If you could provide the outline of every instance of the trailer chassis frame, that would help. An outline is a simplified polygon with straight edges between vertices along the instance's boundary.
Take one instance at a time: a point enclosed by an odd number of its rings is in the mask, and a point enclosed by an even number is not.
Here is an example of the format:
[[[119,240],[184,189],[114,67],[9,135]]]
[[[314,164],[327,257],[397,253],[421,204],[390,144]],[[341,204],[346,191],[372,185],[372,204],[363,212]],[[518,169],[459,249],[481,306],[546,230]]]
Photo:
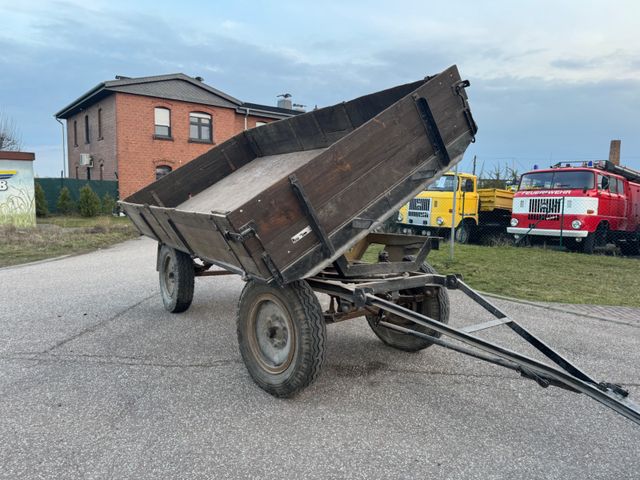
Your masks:
[[[629,392],[617,384],[597,381],[572,363],[467,284],[458,275],[443,275],[412,272],[386,277],[339,278],[332,270],[306,279],[313,290],[330,296],[333,304],[336,300],[344,302],[352,307],[344,312],[326,312],[325,317],[329,323],[358,317],[366,313],[385,311],[419,326],[426,327],[465,346],[382,320],[378,320],[378,324],[386,328],[425,339],[439,346],[497,365],[516,371],[523,377],[533,380],[543,388],[554,386],[578,393],[582,393],[640,425],[640,407],[628,398]],[[457,289],[494,316],[493,320],[460,328],[456,328],[397,304],[392,301],[399,298],[402,290],[414,289],[419,287]],[[508,327],[526,342],[537,350],[555,365],[550,365],[474,335],[473,333],[503,325]]]

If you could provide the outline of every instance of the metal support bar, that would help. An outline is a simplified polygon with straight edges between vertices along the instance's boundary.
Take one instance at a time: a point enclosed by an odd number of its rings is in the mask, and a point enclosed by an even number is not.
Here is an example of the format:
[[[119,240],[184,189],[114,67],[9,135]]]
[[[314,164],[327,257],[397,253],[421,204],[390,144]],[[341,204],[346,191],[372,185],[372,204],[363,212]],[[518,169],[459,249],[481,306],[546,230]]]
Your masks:
[[[361,284],[346,284],[339,281],[321,279],[316,277],[307,280],[314,290],[347,300],[358,306],[375,308],[435,331],[452,339],[466,344],[478,351],[454,344],[399,325],[381,321],[381,325],[407,334],[424,338],[434,343],[470,356],[517,371],[524,377],[535,380],[541,387],[556,386],[584,394],[640,425],[640,407],[627,398],[628,392],[619,385],[602,382],[598,383],[550,348],[543,342],[512,320],[502,311],[455,276],[429,275],[408,278],[424,281],[440,282],[451,288],[458,288],[495,316],[498,320],[493,322],[493,326],[503,324],[509,326],[525,340],[558,365],[553,366],[470,334],[461,329],[455,328],[378,296],[372,292],[373,288],[381,292],[386,280],[368,283],[363,289]],[[401,279],[395,279],[387,287],[387,292],[398,286]],[[487,322],[474,327],[488,328]]]
[[[326,257],[331,257],[335,252],[332,242],[324,230],[322,226],[315,210],[311,204],[309,199],[303,187],[295,174],[289,175],[289,180],[295,195],[298,199],[302,210],[309,222],[312,229],[322,245]]]
[[[586,382],[597,383],[597,382],[547,345],[514,321],[512,320],[504,323],[548,358],[562,368],[576,377]],[[483,297],[461,280],[458,280],[458,288],[492,314],[499,319],[508,319],[508,316],[497,307]]]
[[[428,317],[368,293],[366,299],[367,304],[381,309],[417,324],[434,330],[500,358],[517,364],[521,372],[525,377],[534,379],[542,386],[561,384],[570,389],[587,395],[636,423],[640,425],[640,406],[628,400],[625,395],[614,388],[610,388],[607,384],[584,380],[568,372],[541,362],[501,346],[473,336]],[[407,333],[414,335],[414,331],[407,329]]]
[[[425,129],[433,148],[435,154],[439,156],[443,166],[449,165],[451,161],[448,151],[441,135],[434,116],[426,99],[418,96],[415,93],[413,97],[419,114],[423,122]]]

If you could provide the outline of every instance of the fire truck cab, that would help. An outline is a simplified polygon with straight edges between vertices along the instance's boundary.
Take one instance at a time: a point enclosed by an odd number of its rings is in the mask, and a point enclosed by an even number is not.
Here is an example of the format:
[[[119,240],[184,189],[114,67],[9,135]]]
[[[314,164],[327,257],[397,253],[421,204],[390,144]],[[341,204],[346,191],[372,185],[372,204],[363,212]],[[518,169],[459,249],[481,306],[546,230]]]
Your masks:
[[[640,172],[616,165],[608,161],[596,162],[574,162],[558,164],[549,169],[535,170],[522,175],[518,190],[515,194],[511,221],[507,231],[518,239],[525,235],[533,239],[558,238],[568,249],[590,253],[608,243],[616,243],[624,254],[638,255],[640,246]]]

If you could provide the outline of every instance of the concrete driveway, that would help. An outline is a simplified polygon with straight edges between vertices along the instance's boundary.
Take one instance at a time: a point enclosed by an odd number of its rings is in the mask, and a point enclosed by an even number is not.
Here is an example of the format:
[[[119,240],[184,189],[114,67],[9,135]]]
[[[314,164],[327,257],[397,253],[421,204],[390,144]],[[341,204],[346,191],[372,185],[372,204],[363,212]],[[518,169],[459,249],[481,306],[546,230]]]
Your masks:
[[[0,478],[163,478],[382,478],[637,479],[640,471],[640,427],[591,400],[556,388],[543,389],[513,373],[434,346],[418,354],[398,353],[379,342],[362,319],[329,326],[328,361],[318,382],[293,400],[274,399],[253,384],[240,360],[235,335],[235,310],[242,283],[238,277],[199,278],[192,308],[182,315],[166,314],[159,299],[155,266],[155,243],[139,238],[102,251],[39,264],[0,270]],[[501,301],[496,302],[599,379],[624,384],[640,402],[640,321],[615,323]],[[486,313],[453,292],[452,324],[458,325],[490,319]],[[519,345],[506,328],[484,335],[512,346]]]

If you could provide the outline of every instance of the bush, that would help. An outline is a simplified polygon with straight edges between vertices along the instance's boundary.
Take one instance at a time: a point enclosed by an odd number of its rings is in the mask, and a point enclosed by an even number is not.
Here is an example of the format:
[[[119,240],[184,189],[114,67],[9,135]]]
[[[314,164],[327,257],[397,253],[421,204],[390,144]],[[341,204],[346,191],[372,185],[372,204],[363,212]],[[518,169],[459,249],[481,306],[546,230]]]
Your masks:
[[[59,213],[66,215],[70,214],[74,211],[75,205],[71,197],[70,191],[67,187],[63,187],[60,191],[57,201],[56,207]]]
[[[44,191],[40,183],[35,182],[35,195],[36,213],[37,217],[44,217],[48,216],[49,212],[48,205],[45,195]]]
[[[101,204],[100,199],[96,193],[92,190],[90,186],[86,185],[80,189],[78,208],[80,215],[84,217],[93,217],[97,215],[101,212]]]
[[[103,196],[102,201],[102,213],[108,215],[112,214],[115,208],[116,203],[114,198],[108,193],[107,193]]]

